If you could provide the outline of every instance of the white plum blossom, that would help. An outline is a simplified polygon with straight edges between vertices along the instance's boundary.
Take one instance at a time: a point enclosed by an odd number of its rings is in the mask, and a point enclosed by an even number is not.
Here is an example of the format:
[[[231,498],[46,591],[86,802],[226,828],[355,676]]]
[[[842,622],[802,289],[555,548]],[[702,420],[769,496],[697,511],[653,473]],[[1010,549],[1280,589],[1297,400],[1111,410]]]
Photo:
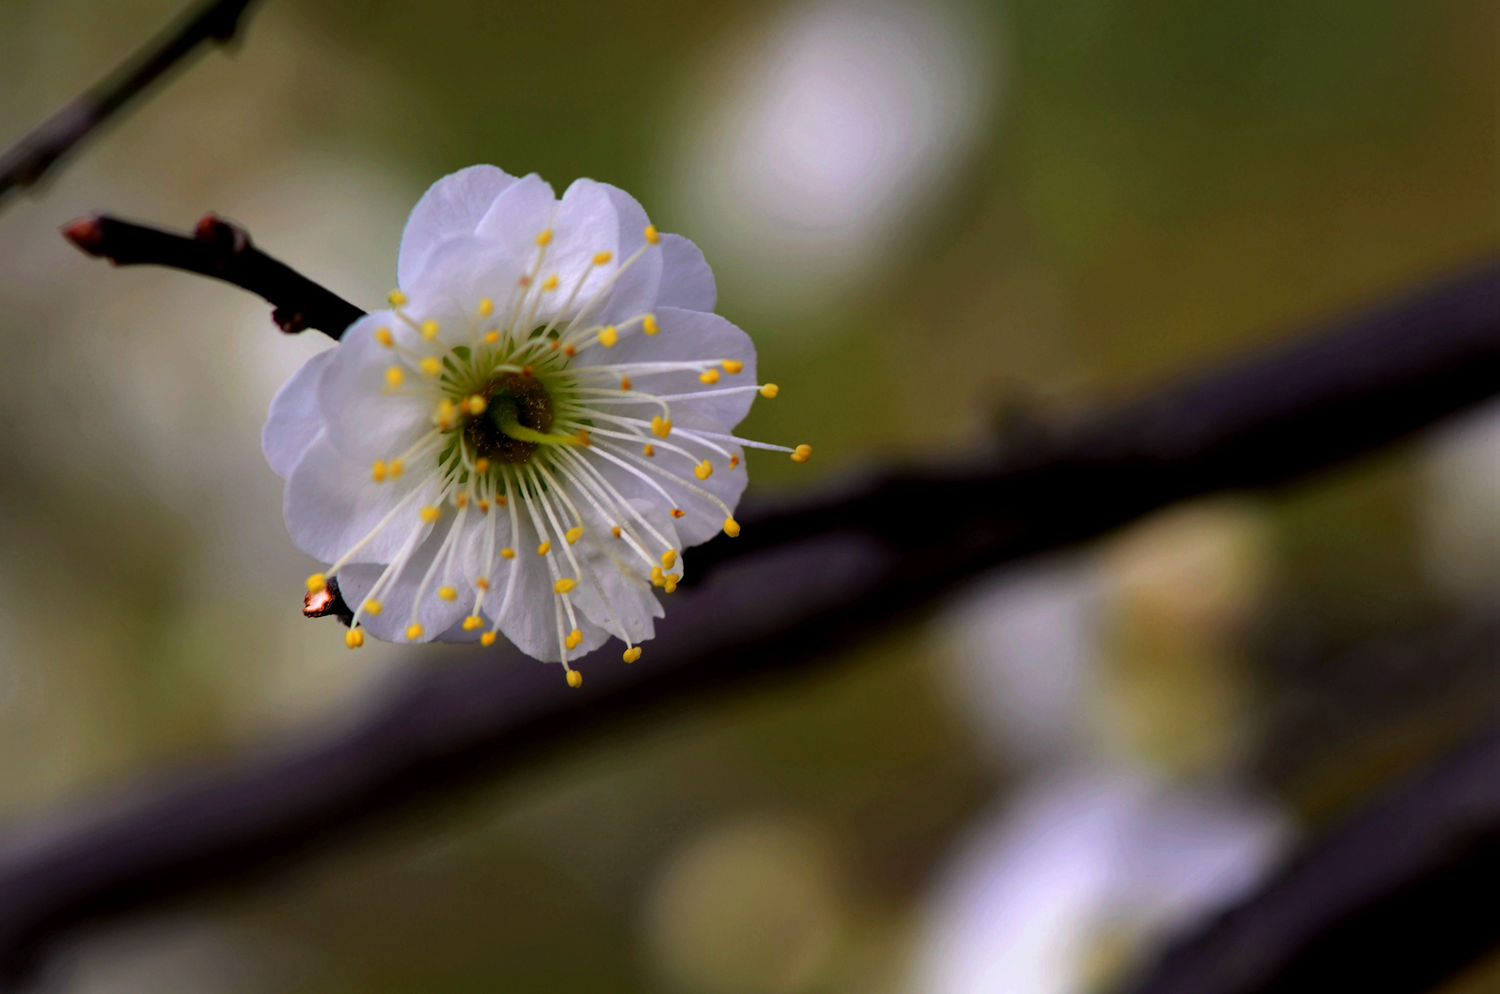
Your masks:
[[[805,463],[811,450],[752,442],[731,434],[757,396],[775,397],[776,385],[757,382],[754,348],[746,333],[715,313],[715,280],[697,247],[681,236],[658,233],[634,198],[609,185],[581,178],[558,199],[547,182],[480,164],[434,183],[414,209],[403,234],[391,306],[352,323],[336,346],[307,361],[273,399],[262,439],[269,465],[286,480],[283,514],[295,544],[329,566],[308,578],[309,592],[321,592],[332,574],[354,615],[345,643],[358,648],[367,632],[385,640],[494,642],[500,634],[538,660],[561,662],[573,687],[582,681],[568,661],[618,637],[632,663],[663,613],[655,591],[673,592],[683,572],[682,549],[740,529],[732,514],[747,482],[742,447],[777,450]]]

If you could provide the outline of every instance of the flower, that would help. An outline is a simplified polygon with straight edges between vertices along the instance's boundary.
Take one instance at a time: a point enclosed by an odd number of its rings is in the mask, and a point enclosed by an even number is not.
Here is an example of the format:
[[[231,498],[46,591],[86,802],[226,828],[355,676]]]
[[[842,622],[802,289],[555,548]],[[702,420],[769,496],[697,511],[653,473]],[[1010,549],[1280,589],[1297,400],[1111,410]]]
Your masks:
[[[358,648],[367,633],[386,640],[495,642],[499,633],[534,658],[561,662],[573,687],[582,679],[568,663],[615,635],[632,663],[663,613],[655,591],[673,592],[683,572],[682,550],[718,534],[738,535],[733,510],[746,485],[742,446],[782,451],[805,463],[811,450],[754,442],[731,434],[757,395],[775,397],[776,385],[757,383],[754,349],[746,333],[716,314],[713,273],[690,240],[657,232],[636,200],[610,185],[579,179],[558,199],[546,182],[480,164],[434,183],[415,207],[403,235],[391,305],[350,325],[336,346],[310,359],[274,397],[262,438],[267,461],[286,480],[283,514],[295,544],[330,566],[308,578],[308,591],[319,594],[334,573],[354,616],[345,643]]]

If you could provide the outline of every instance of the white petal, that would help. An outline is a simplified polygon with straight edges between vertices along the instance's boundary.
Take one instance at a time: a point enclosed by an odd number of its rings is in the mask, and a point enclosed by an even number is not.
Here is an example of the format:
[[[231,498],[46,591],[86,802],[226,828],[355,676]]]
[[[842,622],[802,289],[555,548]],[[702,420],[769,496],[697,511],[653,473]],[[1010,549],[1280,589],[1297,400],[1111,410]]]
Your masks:
[[[557,205],[556,197],[550,185],[534,174],[516,180],[501,196],[496,198],[477,226],[476,233],[480,238],[493,242],[516,254],[524,254],[530,260],[537,249],[535,238],[551,224]]]
[[[398,281],[403,288],[416,282],[431,252],[442,242],[455,236],[472,235],[498,196],[517,180],[496,167],[489,165],[475,165],[446,176],[432,185],[413,209],[403,233],[398,260]]]
[[[262,449],[270,466],[279,477],[286,478],[323,427],[323,417],[317,399],[317,382],[335,350],[329,349],[312,357],[301,366],[273,397],[262,433]]]
[[[326,564],[337,561],[371,532],[405,498],[418,490],[355,558],[368,562],[389,562],[416,531],[432,528],[419,519],[420,506],[436,499],[439,487],[435,479],[424,480],[420,473],[412,472],[395,481],[378,484],[372,482],[368,465],[347,460],[321,432],[290,473],[284,496],[284,516],[290,535],[301,550]]]
[[[385,326],[406,337],[412,334],[389,312],[376,312],[351,325],[340,340],[318,382],[318,399],[331,443],[346,458],[366,463],[364,471],[367,476],[371,460],[396,458],[431,428],[431,415],[441,398],[439,389],[414,370],[409,370],[401,393],[392,392],[386,382],[387,367],[400,364],[397,355],[377,343],[373,331]]]
[[[474,236],[463,236],[446,240],[434,249],[420,278],[406,290],[409,300],[404,310],[414,321],[437,320],[441,329],[439,341],[445,344],[470,341],[481,332],[478,314],[479,300],[490,298],[497,315],[508,315],[515,295],[522,291],[519,282],[531,261],[528,255],[492,241]],[[417,344],[419,351],[429,351],[432,346]]]
[[[681,235],[665,234],[660,237],[663,258],[662,273],[656,306],[713,312],[716,302],[716,284],[713,274],[702,253],[694,243]]]
[[[592,180],[581,179],[571,184],[559,203],[552,224],[554,237],[539,273],[543,286],[554,275],[557,279],[556,290],[541,292],[536,324],[540,325],[554,321],[567,322],[604,290],[619,262],[619,220],[607,188]],[[592,260],[600,252],[610,252],[612,262],[596,266]]]
[[[608,184],[597,184],[606,192],[616,213],[617,235],[616,257],[607,267],[610,275],[634,256],[628,269],[616,277],[607,301],[589,311],[585,318],[586,325],[619,324],[652,310],[657,304],[663,268],[663,256],[660,247],[646,247],[645,229],[650,223],[648,215],[638,202],[626,192]],[[644,247],[645,251],[637,254]]]

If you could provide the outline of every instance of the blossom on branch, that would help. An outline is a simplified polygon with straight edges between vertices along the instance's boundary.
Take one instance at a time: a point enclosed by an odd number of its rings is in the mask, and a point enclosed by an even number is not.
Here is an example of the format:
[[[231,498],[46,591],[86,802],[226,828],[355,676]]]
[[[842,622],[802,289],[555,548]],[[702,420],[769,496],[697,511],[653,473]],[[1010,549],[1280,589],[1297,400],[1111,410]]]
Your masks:
[[[775,397],[777,387],[756,380],[754,347],[745,333],[714,312],[715,281],[699,250],[686,238],[657,232],[635,199],[612,186],[581,178],[560,198],[536,175],[519,178],[482,164],[440,179],[417,204],[404,231],[390,307],[354,322],[335,347],[309,360],[273,398],[262,444],[271,467],[286,480],[283,514],[297,546],[330,566],[308,578],[309,591],[322,591],[333,573],[354,615],[345,642],[358,648],[367,633],[385,640],[494,642],[500,634],[536,659],[561,662],[573,687],[582,681],[568,661],[618,637],[632,663],[663,612],[655,591],[673,592],[683,572],[682,550],[722,532],[738,535],[733,511],[747,483],[742,447],[771,449],[805,463],[811,450],[754,442],[732,434],[756,396]]]

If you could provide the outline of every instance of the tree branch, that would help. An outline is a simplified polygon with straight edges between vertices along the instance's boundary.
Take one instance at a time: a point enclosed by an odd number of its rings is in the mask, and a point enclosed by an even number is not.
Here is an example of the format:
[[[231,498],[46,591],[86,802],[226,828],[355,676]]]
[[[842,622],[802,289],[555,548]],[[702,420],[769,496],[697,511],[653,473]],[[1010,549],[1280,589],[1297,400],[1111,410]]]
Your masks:
[[[818,493],[745,508],[741,539],[719,538],[691,554],[696,585],[678,592],[642,663],[627,667],[606,650],[582,661],[584,687],[570,691],[551,669],[506,653],[454,651],[455,665],[414,670],[385,700],[343,726],[251,752],[234,762],[163,773],[121,801],[55,817],[0,845],[0,970],[19,973],[57,937],[82,922],[277,868],[403,804],[534,760],[690,698],[715,695],[828,667],[846,658],[837,650],[925,607],[974,573],[1025,555],[1083,540],[1167,504],[1218,489],[1272,486],[1368,452],[1500,391],[1500,265],[1492,263],[1326,329],[1164,386],[1155,392],[1013,436],[999,447],[947,465],[879,472],[833,484]]]
[[[1165,955],[1127,994],[1298,994],[1309,991],[1358,991],[1362,994],[1412,994],[1432,990],[1494,947],[1500,936],[1500,917],[1493,913],[1500,886],[1500,728],[1495,728],[1401,783],[1307,847],[1265,887]],[[1493,657],[1500,629],[1493,621],[1482,627],[1486,640],[1465,640],[1478,658]],[[1412,665],[1425,665],[1429,660],[1418,654]]]
[[[201,217],[191,238],[122,220],[103,214],[71,222],[62,229],[65,237],[86,254],[107,259],[117,266],[157,265],[207,276],[255,293],[273,305],[273,321],[286,333],[298,333],[312,327],[337,340],[347,326],[365,315],[364,311],[256,248],[246,230],[211,213]]]
[[[207,41],[224,46],[234,38],[246,9],[254,0],[204,0],[197,8],[148,43],[107,78],[60,109],[0,155],[0,201],[10,190],[28,187],[39,181],[81,142],[148,89],[156,80],[178,65]]]

